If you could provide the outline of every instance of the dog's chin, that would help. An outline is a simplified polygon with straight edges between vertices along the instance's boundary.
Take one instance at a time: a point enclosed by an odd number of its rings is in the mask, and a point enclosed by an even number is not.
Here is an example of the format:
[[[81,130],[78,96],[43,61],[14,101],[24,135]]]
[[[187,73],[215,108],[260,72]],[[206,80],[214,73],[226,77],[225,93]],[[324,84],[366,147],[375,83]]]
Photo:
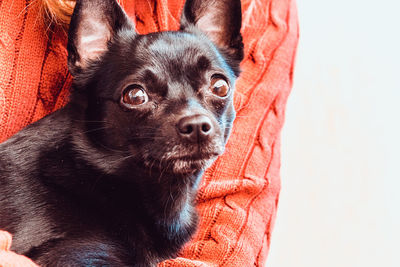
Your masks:
[[[224,152],[224,145],[217,145],[213,145],[198,147],[193,151],[188,150],[188,148],[184,149],[175,149],[174,153],[169,152],[165,154],[163,158],[167,160],[166,161],[167,171],[177,175],[189,175],[204,170],[212,165],[212,164],[217,158],[220,155]]]
[[[179,175],[188,175],[193,174],[198,171],[204,170],[212,165],[212,163],[216,160],[217,156],[213,156],[211,157],[199,159],[191,159],[185,158],[179,159],[175,159],[170,162],[171,165],[170,170],[173,173]]]
[[[212,165],[219,155],[223,153],[223,148],[220,148],[215,151],[206,153],[191,153],[184,156],[181,155],[177,156],[171,156],[171,153],[166,153],[159,159],[148,157],[144,162],[146,167],[153,170],[157,168],[160,173],[169,173],[175,175],[182,175],[182,176],[194,174],[197,172],[204,170]]]
[[[163,151],[152,150],[148,150],[142,153],[144,156],[144,166],[153,172],[156,171],[164,174],[169,173],[175,175],[190,175],[200,171],[202,171],[211,166],[218,156],[224,152],[224,146],[222,143],[214,142],[212,143],[194,146],[189,146],[180,144],[169,147]]]

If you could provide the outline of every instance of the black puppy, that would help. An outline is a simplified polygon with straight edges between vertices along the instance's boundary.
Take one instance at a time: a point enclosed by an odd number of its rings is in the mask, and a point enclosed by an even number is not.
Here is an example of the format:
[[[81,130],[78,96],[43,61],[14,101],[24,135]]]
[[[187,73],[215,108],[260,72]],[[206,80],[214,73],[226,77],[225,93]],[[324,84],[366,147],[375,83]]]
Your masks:
[[[28,256],[42,266],[153,266],[158,262],[174,256],[189,239],[196,229],[197,217],[193,202],[199,180],[203,172],[224,149],[235,115],[232,102],[235,79],[239,74],[239,64],[243,57],[243,45],[240,33],[241,21],[241,6],[239,0],[188,0],[185,5],[179,31],[139,35],[119,5],[113,0],[83,0],[77,2],[70,26],[68,49],[68,65],[75,79],[70,102],[66,107],[29,126],[0,145],[0,228],[13,234],[13,250]]]

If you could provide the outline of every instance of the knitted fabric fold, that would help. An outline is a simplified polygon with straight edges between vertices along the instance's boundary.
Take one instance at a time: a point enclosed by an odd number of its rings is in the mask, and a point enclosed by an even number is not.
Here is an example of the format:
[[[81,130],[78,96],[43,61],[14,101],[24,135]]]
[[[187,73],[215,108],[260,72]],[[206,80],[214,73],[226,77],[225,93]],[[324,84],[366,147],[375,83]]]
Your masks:
[[[285,105],[292,86],[293,71],[295,55],[298,39],[298,28],[296,4],[293,0],[242,0],[243,20],[242,32],[245,45],[245,58],[241,65],[242,73],[237,82],[234,100],[237,116],[225,153],[206,172],[201,183],[197,199],[197,207],[201,218],[199,228],[192,241],[187,244],[176,259],[164,261],[160,266],[264,266],[271,239],[271,234],[276,214],[280,188],[280,133],[284,120]],[[39,9],[38,2],[34,0],[1,0],[0,5],[0,142],[4,141],[22,128],[65,105],[67,101],[72,82],[72,78],[67,69],[66,34],[58,27],[47,27],[38,18]],[[130,17],[135,21],[138,33],[144,33],[178,29],[180,14],[183,8],[184,0],[137,0],[133,1],[121,0],[123,6]],[[9,250],[12,236],[5,232],[0,232],[0,266],[35,266],[30,260]]]

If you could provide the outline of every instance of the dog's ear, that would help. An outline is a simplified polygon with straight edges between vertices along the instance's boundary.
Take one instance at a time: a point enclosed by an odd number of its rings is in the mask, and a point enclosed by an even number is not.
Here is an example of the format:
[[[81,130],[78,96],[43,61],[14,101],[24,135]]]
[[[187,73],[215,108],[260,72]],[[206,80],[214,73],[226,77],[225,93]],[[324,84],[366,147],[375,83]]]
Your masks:
[[[195,26],[207,35],[213,42],[216,46],[226,52],[236,60],[243,60],[243,48],[242,37],[240,33],[242,17],[241,12],[241,4],[240,0],[187,0],[181,17],[181,25],[180,29],[184,31],[190,31],[191,27]]]
[[[74,75],[79,73],[87,67],[89,63],[98,60],[108,50],[108,42],[115,36],[118,31],[125,29],[134,31],[134,25],[119,5],[115,0],[77,0],[75,8],[71,20],[68,37],[68,65],[70,72]]]

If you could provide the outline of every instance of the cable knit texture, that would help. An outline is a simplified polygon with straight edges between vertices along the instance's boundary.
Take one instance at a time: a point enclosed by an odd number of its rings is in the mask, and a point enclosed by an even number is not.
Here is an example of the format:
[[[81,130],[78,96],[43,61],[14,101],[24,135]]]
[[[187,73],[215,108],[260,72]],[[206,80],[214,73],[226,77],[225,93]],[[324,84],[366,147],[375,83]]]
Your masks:
[[[294,0],[242,0],[243,18],[242,32],[245,45],[245,58],[241,65],[243,71],[237,83],[234,102],[237,113],[237,118],[225,152],[205,174],[198,194],[197,205],[201,219],[199,229],[191,242],[186,245],[177,259],[164,261],[160,266],[264,266],[270,242],[271,232],[276,214],[280,188],[280,133],[284,119],[285,106],[292,84],[293,67],[298,37],[297,10]],[[24,127],[61,107],[67,103],[72,80],[66,66],[67,57],[65,32],[57,27],[46,27],[40,18],[38,0],[0,0],[0,143]],[[135,21],[138,32],[143,33],[178,29],[180,14],[183,8],[184,0],[120,0],[123,6],[130,17]],[[10,251],[11,235],[0,230],[0,266],[35,266],[29,259]]]

